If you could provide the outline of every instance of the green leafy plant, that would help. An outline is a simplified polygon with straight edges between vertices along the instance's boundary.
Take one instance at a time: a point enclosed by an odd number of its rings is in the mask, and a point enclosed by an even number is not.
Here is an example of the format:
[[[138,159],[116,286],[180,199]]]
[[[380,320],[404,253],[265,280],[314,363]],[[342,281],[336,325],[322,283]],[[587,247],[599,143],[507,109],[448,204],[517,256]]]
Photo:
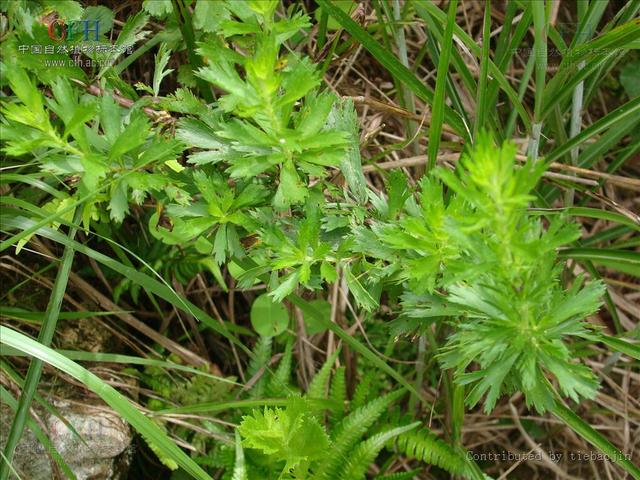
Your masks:
[[[625,370],[638,365],[637,330],[617,309],[632,310],[612,289],[633,289],[640,270],[637,215],[611,190],[615,185],[632,192],[638,188],[630,162],[639,149],[640,102],[633,90],[633,61],[623,62],[640,41],[639,3],[629,1],[616,15],[609,15],[606,2],[589,1],[555,13],[550,2],[486,2],[477,30],[459,23],[459,2],[376,0],[359,4],[319,0],[316,12],[278,0],[149,0],[117,10],[70,1],[9,2],[2,6],[2,149],[0,190],[3,207],[0,252],[51,257],[65,248],[46,312],[2,304],[2,343],[14,354],[33,356],[24,380],[10,368],[24,386],[19,399],[1,389],[16,413],[0,469],[0,479],[8,478],[13,451],[26,424],[44,361],[77,379],[132,423],[164,466],[195,478],[316,480],[420,477],[419,461],[433,466],[432,477],[489,478],[467,457],[464,416],[482,404],[487,417],[512,394],[522,394],[522,411],[552,414],[638,479],[640,470],[608,440],[567,406],[587,405],[599,392],[599,378],[623,361]],[[123,335],[146,336],[126,344],[170,359],[157,360],[99,352],[58,352],[53,341],[57,322],[73,316],[62,308],[67,283],[74,280],[79,291],[124,321]],[[74,360],[132,362],[152,419]],[[96,39],[56,43],[47,30],[96,18],[102,23]],[[47,266],[1,294],[3,303],[35,279],[48,286]],[[587,358],[616,351],[597,372]],[[38,343],[19,331],[22,321],[39,330]],[[605,304],[608,315],[598,328],[589,319]],[[30,46],[63,47],[46,59]],[[563,32],[556,19],[575,20],[575,33]],[[620,99],[603,87],[620,79]],[[341,97],[365,86],[368,96]],[[195,335],[201,353],[184,347]],[[72,259],[82,255],[92,260],[86,268]],[[190,445],[190,454],[179,448],[175,438]],[[172,414],[196,415],[176,422]],[[431,432],[432,419],[444,435]]]
[[[238,20],[226,20],[221,23],[221,34],[228,37],[243,31],[250,34],[241,38],[242,45],[249,45],[251,50],[244,57],[231,48],[218,48],[214,53],[209,45],[201,44],[199,51],[209,62],[196,72],[198,76],[224,90],[226,94],[220,98],[219,112],[207,112],[200,116],[200,124],[193,121],[182,123],[177,135],[188,141],[189,145],[204,149],[190,156],[189,162],[199,165],[224,161],[229,163],[227,170],[231,178],[246,179],[265,173],[277,172],[279,183],[271,202],[280,210],[303,202],[309,193],[303,182],[307,175],[322,176],[327,166],[337,166],[348,143],[345,133],[326,127],[327,120],[337,99],[331,94],[315,92],[320,80],[315,68],[308,60],[292,54],[281,55],[283,44],[301,28],[308,25],[306,17],[300,14],[280,21],[273,20],[277,2],[249,2],[246,7],[234,6]],[[242,78],[236,68],[244,72]]]
[[[579,238],[578,228],[556,216],[545,230],[540,218],[527,212],[527,207],[534,197],[529,194],[540,178],[544,165],[531,160],[518,167],[515,162],[515,146],[507,144],[498,149],[489,137],[483,136],[470,154],[462,156],[456,173],[441,168],[421,182],[420,203],[406,202],[406,214],[391,222],[377,222],[372,228],[378,242],[396,258],[390,269],[381,264],[392,281],[407,281],[410,289],[404,296],[405,315],[410,318],[452,318],[453,331],[440,356],[443,366],[455,370],[457,383],[469,386],[467,402],[472,408],[486,394],[485,411],[490,412],[503,392],[522,391],[530,404],[542,413],[553,405],[554,390],[544,373],[551,373],[558,381],[559,391],[577,401],[582,397],[593,398],[597,388],[596,376],[586,367],[575,362],[567,340],[572,337],[595,339],[594,333],[583,319],[600,308],[603,285],[596,281],[582,287],[583,280],[577,277],[572,288],[565,290],[558,281],[563,264],[557,258],[557,249]],[[447,205],[443,197],[443,188],[437,177],[454,193]],[[373,251],[369,254],[385,258],[386,252]],[[468,371],[473,365],[481,368]]]

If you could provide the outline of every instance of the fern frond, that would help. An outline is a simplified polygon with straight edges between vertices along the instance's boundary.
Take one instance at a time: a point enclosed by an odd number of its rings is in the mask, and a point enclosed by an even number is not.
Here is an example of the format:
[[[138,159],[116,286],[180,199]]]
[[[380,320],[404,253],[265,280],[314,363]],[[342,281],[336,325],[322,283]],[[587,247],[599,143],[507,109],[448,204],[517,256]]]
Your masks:
[[[374,480],[411,480],[419,474],[422,470],[416,469],[404,472],[399,472],[387,475],[382,475],[376,476]]]
[[[344,466],[340,479],[343,480],[359,480],[364,479],[368,467],[375,459],[380,451],[388,441],[397,436],[413,429],[418,426],[421,422],[416,422],[406,426],[394,428],[382,433],[377,434],[362,442],[355,448]]]
[[[235,449],[227,445],[221,445],[223,446],[211,448],[205,456],[195,457],[198,464],[205,467],[209,467],[211,469],[222,470],[223,472],[219,480],[232,480],[235,460]]]
[[[370,428],[389,406],[406,392],[399,390],[378,398],[370,402],[366,405],[352,412],[341,421],[333,435],[332,450],[331,454],[318,472],[317,477],[318,480],[334,480],[345,462],[353,447],[366,431]]]
[[[250,378],[257,374],[261,368],[265,368],[267,366],[271,356],[272,348],[272,337],[260,336],[254,347],[254,352],[255,354],[251,361],[247,370],[247,376]],[[262,397],[265,386],[265,375],[262,376],[251,389],[250,393],[253,398],[258,398]]]
[[[350,404],[350,410],[353,411],[365,405],[370,397],[371,394],[373,381],[375,377],[375,371],[369,370],[363,377],[361,381],[357,385],[354,392],[352,400]]]
[[[334,403],[336,407],[330,411],[330,421],[332,425],[336,424],[344,417],[345,411],[346,389],[345,375],[346,369],[342,366],[337,368],[333,377],[330,388],[329,397],[333,405]]]
[[[289,386],[289,380],[291,376],[292,362],[293,341],[291,338],[287,343],[282,357],[276,370],[269,380],[266,389],[267,396],[274,398],[285,396],[289,396],[291,393]]]
[[[326,398],[326,390],[329,377],[334,363],[341,349],[337,349],[327,360],[313,378],[309,386],[306,394],[307,398],[314,399],[322,399]]]
[[[156,456],[161,463],[170,470],[173,471],[177,470],[179,467],[175,460],[169,456],[165,455],[163,449],[159,448],[157,444],[145,435],[141,435],[141,436],[149,448]],[[158,420],[153,421],[163,432],[167,432],[165,425]]]
[[[406,433],[399,436],[396,441],[396,445],[399,451],[410,457],[424,462],[428,464],[437,466],[447,471],[451,474],[473,479],[477,478],[470,467],[464,454],[458,451],[452,446],[437,437],[431,432],[425,429],[422,429],[417,431]]]

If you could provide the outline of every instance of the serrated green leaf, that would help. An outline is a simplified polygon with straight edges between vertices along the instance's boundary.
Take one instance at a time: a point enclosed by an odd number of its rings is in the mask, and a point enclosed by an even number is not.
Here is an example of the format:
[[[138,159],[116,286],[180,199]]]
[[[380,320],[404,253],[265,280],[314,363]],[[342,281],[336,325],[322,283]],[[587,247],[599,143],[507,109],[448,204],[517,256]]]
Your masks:
[[[165,69],[170,59],[171,55],[171,50],[168,48],[166,43],[163,43],[159,49],[157,54],[155,57],[155,66],[153,80],[153,95],[157,97],[159,94],[160,84],[163,78],[170,74],[174,69]]]
[[[144,0],[142,7],[146,11],[153,16],[161,18],[173,12],[173,6],[171,0]]]
[[[205,0],[197,0],[194,11],[193,18],[193,23],[195,28],[208,32],[218,32],[222,22],[231,18],[231,15],[225,2]]]
[[[371,295],[368,290],[364,288],[359,280],[353,274],[350,268],[346,267],[344,269],[345,278],[350,291],[360,306],[367,311],[371,311],[378,307],[378,303]]]
[[[293,163],[290,159],[284,162],[280,171],[280,182],[273,200],[274,206],[279,209],[283,210],[294,204],[303,203],[308,194],[308,190],[302,183]]]
[[[77,20],[81,18],[83,13],[83,7],[79,2],[72,0],[45,0],[44,5],[46,9],[56,11],[62,19],[69,21],[70,20]]]

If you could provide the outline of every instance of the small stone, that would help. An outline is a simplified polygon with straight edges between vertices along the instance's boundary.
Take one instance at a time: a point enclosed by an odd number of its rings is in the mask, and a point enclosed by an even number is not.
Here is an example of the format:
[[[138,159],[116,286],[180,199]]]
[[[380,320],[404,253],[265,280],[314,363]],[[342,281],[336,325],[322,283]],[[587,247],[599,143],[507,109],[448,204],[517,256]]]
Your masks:
[[[40,413],[48,432],[50,441],[79,480],[119,480],[124,473],[121,467],[123,456],[127,465],[132,438],[131,431],[128,424],[115,412],[107,407],[90,405],[74,406],[69,401],[53,404],[59,413],[76,431],[82,438],[73,433],[63,420],[49,413]],[[31,431],[26,429],[14,455],[13,465],[24,480],[49,480],[54,477],[50,457]],[[1,445],[5,444],[13,414],[11,408],[2,404],[2,431],[0,435]]]

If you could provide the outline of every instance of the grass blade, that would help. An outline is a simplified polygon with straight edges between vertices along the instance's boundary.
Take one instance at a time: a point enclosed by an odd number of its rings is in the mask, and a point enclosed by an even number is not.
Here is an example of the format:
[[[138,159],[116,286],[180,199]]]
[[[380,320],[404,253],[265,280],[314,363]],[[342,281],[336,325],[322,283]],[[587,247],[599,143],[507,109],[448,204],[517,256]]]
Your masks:
[[[628,217],[616,212],[612,212],[605,210],[587,207],[569,207],[550,210],[531,210],[534,212],[538,212],[545,215],[564,214],[576,217],[583,217],[600,219],[618,223],[632,228],[640,232],[640,225]]]
[[[90,248],[85,245],[67,238],[60,233],[47,228],[35,229],[36,233],[64,245],[72,245],[76,251],[88,256],[137,283],[150,292],[168,302],[184,312],[192,315],[212,330],[222,335],[251,356],[252,352],[225,327],[188,300],[181,297],[169,286],[149,276],[110,257]],[[10,218],[2,217],[2,223],[5,228],[17,228],[27,230],[31,230],[36,223],[31,220],[23,218]]]
[[[527,62],[518,88],[517,98],[520,103],[523,99],[535,66],[535,57],[531,56]],[[515,127],[515,123],[517,114],[516,110],[512,110],[507,121],[504,134],[505,138],[511,138]]]
[[[154,423],[143,415],[132,403],[113,388],[91,372],[52,349],[41,344],[21,333],[0,325],[0,342],[32,356],[40,361],[51,365],[76,379],[99,396],[138,431],[142,435],[154,444],[163,455],[172,459],[194,478],[205,480],[211,480],[210,476],[188,456]]]
[[[570,409],[559,402],[556,402],[551,412],[583,438],[609,457],[613,461],[619,465],[636,480],[640,480],[640,469],[635,465],[620,451],[604,437],[579,417]]]
[[[203,63],[198,55],[195,43],[195,35],[192,23],[192,16],[187,5],[181,0],[172,0],[172,4],[176,19],[186,45],[190,66],[193,71],[197,70]],[[207,103],[213,102],[214,98],[210,86],[203,80],[196,76],[196,83],[201,94]]]
[[[76,480],[76,477],[73,472],[53,445],[45,432],[40,427],[40,425],[29,416],[26,418],[26,425],[36,438],[46,449],[68,479]],[[18,401],[0,384],[0,400],[11,408],[15,412],[18,408]]]
[[[521,15],[520,19],[515,27],[512,38],[508,39],[512,27],[512,23],[517,7],[517,2],[513,0],[508,2],[502,30],[498,39],[495,51],[495,58],[499,69],[504,74],[511,62],[529,28],[532,18],[531,9],[527,6]],[[489,112],[493,113],[497,113],[497,104],[499,84],[493,78],[489,79],[488,108]],[[520,83],[528,84],[529,77],[524,75],[521,78]],[[502,129],[498,130],[497,135],[503,135]],[[516,112],[514,110],[512,114],[515,121]],[[518,96],[521,100],[523,96],[519,92]],[[504,135],[503,139],[509,138],[509,135]],[[501,121],[497,117],[496,122]]]
[[[476,121],[474,127],[474,139],[476,139],[479,132],[486,127],[488,111],[488,92],[487,88],[488,80],[488,65],[490,54],[491,15],[491,2],[487,1],[485,4],[482,54],[480,72],[478,87],[476,94],[476,110],[477,108]]]
[[[445,95],[446,79],[448,75],[450,57],[453,44],[453,27],[455,24],[457,8],[457,0],[451,0],[449,4],[449,9],[438,64],[435,91],[433,102],[431,123],[429,131],[428,154],[428,162],[427,173],[433,169],[436,165],[442,129],[442,125],[445,118]]]
[[[640,360],[640,346],[637,345],[613,336],[602,334],[601,337],[601,341],[608,346],[615,350],[625,354],[634,359]]]
[[[520,117],[527,131],[531,131],[531,120],[527,111],[518,97],[518,95],[512,87],[504,75],[493,61],[489,60],[488,65],[488,69],[491,76],[496,81],[507,96],[512,104],[515,110]],[[466,33],[460,26],[454,24],[454,34],[469,50],[474,55],[478,58],[482,58],[482,49],[473,38]],[[417,0],[417,4],[421,6],[441,24],[446,24],[447,20],[445,14],[438,8],[434,2],[423,0]]]
[[[614,148],[621,138],[636,129],[640,118],[640,110],[638,103],[629,102],[596,122],[568,141],[561,143],[559,147],[548,154],[545,159],[556,159],[550,161],[557,161],[578,145],[584,143],[604,130],[608,130],[594,141],[583,148],[578,158],[578,167],[589,168],[597,161],[601,159]],[[611,162],[607,171],[611,172],[620,167],[621,163],[627,160],[640,149],[638,142],[632,142],[621,153],[615,161]],[[541,185],[540,190],[540,197],[549,205],[558,195],[558,189],[550,185]]]
[[[624,272],[634,276],[640,278],[640,253],[628,250],[622,250],[599,248],[591,248],[580,247],[576,248],[569,248],[559,251],[559,258],[572,258],[576,260],[587,260],[597,264]]]
[[[227,378],[218,376],[190,367],[169,361],[157,360],[141,357],[119,354],[70,350],[57,350],[57,352],[69,359],[74,361],[93,362],[122,363],[122,364],[152,366],[160,368],[180,371],[213,379],[223,383],[227,383],[238,386],[243,385]],[[0,346],[0,353],[4,356],[21,356],[25,354],[10,347],[4,346]]]
[[[222,402],[207,402],[158,410],[153,412],[154,415],[177,414],[213,413],[235,409],[252,409],[265,406],[278,407],[285,406],[290,402],[290,398],[260,398],[256,399],[239,400]],[[314,408],[321,409],[331,409],[337,407],[334,401],[326,399],[306,398]]]
[[[620,53],[632,47],[632,43],[640,37],[640,19],[635,19],[602,35],[589,42],[577,46],[567,53],[561,64],[560,69],[546,87],[544,94],[544,103],[540,112],[541,118],[545,117],[551,112],[555,105],[567,98],[573,91],[576,85],[585,79],[591,73],[598,70],[610,59],[620,59]],[[584,67],[576,72],[577,66],[584,61]],[[592,52],[608,52],[605,56]]]
[[[406,39],[403,25],[402,24],[402,14],[399,0],[392,0],[393,13],[392,22],[388,23],[393,26],[395,21],[399,24],[393,28],[393,32],[401,63],[408,69],[410,68],[408,57]],[[416,114],[415,95],[403,85],[399,85],[399,90],[402,94],[402,106],[410,112]],[[418,127],[415,121],[407,120],[406,124],[407,128],[407,139],[415,138],[415,134]],[[419,147],[417,143],[413,143],[412,147],[415,154],[419,154]]]
[[[347,31],[358,41],[400,82],[404,84],[419,98],[432,106],[434,95],[432,91],[394,56],[390,53],[382,46],[365,30],[340,9],[333,4],[330,0],[318,0],[318,4],[340,23],[346,31]],[[453,128],[455,132],[467,140],[468,137],[465,127],[462,121],[450,107],[445,106],[444,111],[445,122]]]
[[[579,26],[578,31],[571,44],[584,43],[584,40],[591,37],[603,13],[606,6],[605,2],[592,2],[586,12],[579,12]],[[584,91],[584,83],[582,80],[574,89],[572,99],[570,123],[570,137],[575,137],[580,131],[582,124],[582,114]],[[575,189],[569,189],[565,195],[565,204],[572,205],[574,200]],[[578,164],[579,149],[577,147],[571,150],[571,164],[575,166]],[[579,63],[577,68],[580,70],[584,68],[584,61]]]
[[[534,43],[533,54],[535,58],[535,86],[534,109],[534,122],[532,126],[532,136],[529,143],[528,154],[532,158],[537,159],[542,128],[542,111],[547,69],[547,36],[546,5],[546,1],[534,1],[530,3],[532,8],[534,29]]]
[[[443,32],[441,26],[435,22],[431,15],[422,8],[419,3],[414,3],[416,12],[426,23],[425,35],[427,36],[424,48],[424,53],[429,55],[432,63],[436,64],[439,62],[440,50],[437,43],[442,41]],[[447,76],[446,94],[451,100],[454,111],[462,118],[465,125],[469,125],[470,123],[467,112],[463,104],[459,93],[460,87],[453,77],[450,70]],[[470,71],[465,63],[456,49],[452,49],[451,67],[458,74],[462,84],[467,91],[475,92],[477,88],[476,83]],[[418,65],[417,60],[414,66]]]
[[[233,473],[232,480],[247,480],[248,478],[245,463],[244,454],[241,442],[241,437],[236,429],[235,436],[235,463]]]
[[[558,147],[545,156],[545,162],[550,163],[559,159],[569,152],[575,147],[583,143],[603,131],[615,126],[620,122],[627,119],[635,121],[640,120],[640,97],[637,97],[607,114],[582,131],[581,133],[572,138],[566,143]]]
[[[638,127],[638,119],[637,115],[633,115],[615,123],[615,128],[611,129],[591,143],[583,147],[578,159],[578,166],[586,168],[590,168],[595,163],[616,149],[616,146],[622,137],[633,132]],[[633,149],[637,150],[640,149],[640,144],[631,142],[627,150],[630,155],[634,153]],[[607,168],[607,172],[611,172],[618,168],[615,162],[612,162]]]
[[[29,414],[29,410],[39,382],[43,366],[43,362],[37,359],[33,359],[30,363],[16,413],[14,417],[4,450],[4,461],[0,467],[0,479],[5,480],[9,477],[9,464],[12,460],[15,449],[21,437]],[[72,245],[67,245],[65,248],[46,311],[38,336],[38,342],[47,347],[52,341],[67,285],[75,251]],[[73,226],[69,231],[68,240],[72,241],[78,230]],[[81,208],[75,213],[76,221],[80,220]]]

